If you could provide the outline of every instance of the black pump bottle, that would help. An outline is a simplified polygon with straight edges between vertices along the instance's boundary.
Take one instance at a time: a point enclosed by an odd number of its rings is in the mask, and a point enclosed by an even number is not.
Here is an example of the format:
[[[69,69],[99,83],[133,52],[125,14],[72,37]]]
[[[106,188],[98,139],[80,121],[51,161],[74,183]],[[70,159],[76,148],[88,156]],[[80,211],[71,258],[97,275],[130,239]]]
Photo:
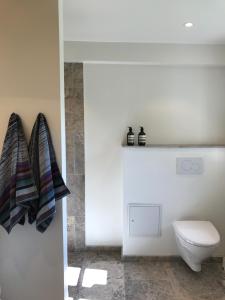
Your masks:
[[[138,135],[138,145],[141,146],[145,146],[146,144],[146,133],[145,135],[144,128],[142,127],[140,127],[140,133]]]
[[[129,128],[129,132],[127,134],[127,145],[130,146],[134,146],[134,134],[132,130],[132,127],[127,127]]]

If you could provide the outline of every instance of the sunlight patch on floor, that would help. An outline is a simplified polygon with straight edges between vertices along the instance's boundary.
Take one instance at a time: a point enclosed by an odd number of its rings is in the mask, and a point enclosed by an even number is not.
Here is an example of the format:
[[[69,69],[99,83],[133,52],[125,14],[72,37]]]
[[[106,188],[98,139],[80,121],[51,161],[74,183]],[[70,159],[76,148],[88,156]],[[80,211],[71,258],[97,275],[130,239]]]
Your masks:
[[[107,273],[109,273],[105,270],[96,269],[92,269],[86,268],[84,272],[83,280],[82,285],[83,287],[87,287],[89,288],[95,285],[106,285],[107,283]]]
[[[66,275],[65,273],[66,278],[66,282],[68,286],[77,286],[79,277],[80,276],[81,268],[69,267],[68,267],[66,271]]]

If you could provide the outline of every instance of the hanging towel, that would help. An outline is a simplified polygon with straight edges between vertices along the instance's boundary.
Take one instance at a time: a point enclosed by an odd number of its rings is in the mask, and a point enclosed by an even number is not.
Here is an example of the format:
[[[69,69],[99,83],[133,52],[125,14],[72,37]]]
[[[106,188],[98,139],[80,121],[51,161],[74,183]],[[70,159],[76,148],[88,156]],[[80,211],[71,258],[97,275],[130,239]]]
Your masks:
[[[36,220],[36,226],[37,230],[43,233],[48,227],[53,219],[56,211],[56,201],[71,193],[65,185],[61,175],[58,167],[51,137],[46,119],[44,115],[40,113],[38,116],[32,131],[31,138],[29,146],[29,152],[34,176],[36,185],[39,193],[39,197],[38,201],[34,201],[30,209],[29,214],[29,222],[32,223]]]
[[[5,228],[8,233],[10,233],[12,229],[17,223],[24,224],[25,220],[25,215],[31,203],[38,197],[37,190],[35,185],[30,163],[28,149],[20,117],[17,114],[13,113],[10,118],[6,135],[3,147],[2,155],[0,161],[0,224]]]

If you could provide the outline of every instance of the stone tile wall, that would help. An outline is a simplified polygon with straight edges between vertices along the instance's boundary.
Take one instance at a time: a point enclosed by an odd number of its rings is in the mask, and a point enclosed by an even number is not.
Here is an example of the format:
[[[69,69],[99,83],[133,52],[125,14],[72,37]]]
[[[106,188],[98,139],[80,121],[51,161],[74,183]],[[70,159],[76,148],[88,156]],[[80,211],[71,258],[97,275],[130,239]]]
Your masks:
[[[72,194],[68,198],[68,250],[71,251],[83,249],[85,248],[85,177],[84,165],[85,167],[84,158],[84,112],[83,89],[83,64],[77,63],[65,63],[64,67],[65,75],[65,100],[66,122],[66,135],[67,157],[67,184]]]

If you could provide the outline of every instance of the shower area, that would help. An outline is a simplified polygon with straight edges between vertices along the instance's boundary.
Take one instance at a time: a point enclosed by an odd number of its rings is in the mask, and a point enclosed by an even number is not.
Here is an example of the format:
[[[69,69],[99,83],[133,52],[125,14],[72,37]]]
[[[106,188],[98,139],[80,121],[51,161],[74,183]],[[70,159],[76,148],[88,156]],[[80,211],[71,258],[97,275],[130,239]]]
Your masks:
[[[180,258],[177,254],[171,227],[172,221],[166,217],[180,218],[181,214],[178,209],[182,210],[185,204],[188,212],[194,207],[193,214],[205,215],[213,212],[217,222],[221,220],[217,228],[223,228],[223,217],[220,213],[221,209],[216,210],[216,201],[220,205],[220,194],[224,195],[224,187],[217,178],[224,178],[224,171],[221,163],[215,164],[215,159],[224,160],[223,149],[187,148],[185,152],[187,156],[203,157],[215,188],[208,190],[207,177],[201,176],[205,183],[201,185],[193,177],[180,177],[174,172],[177,153],[181,153],[185,149],[159,148],[135,148],[121,147],[127,125],[131,123],[136,129],[140,123],[151,133],[150,128],[158,128],[166,121],[171,122],[175,119],[178,124],[182,123],[180,119],[176,119],[178,110],[182,113],[189,111],[204,115],[205,110],[195,105],[201,90],[209,85],[201,78],[210,78],[213,83],[211,94],[219,96],[215,100],[220,101],[219,90],[224,95],[223,69],[205,68],[168,67],[98,64],[65,63],[65,97],[67,164],[67,185],[71,192],[67,200],[68,214],[68,270],[69,300],[89,300],[94,299],[105,300],[182,299],[224,299],[224,273],[221,267],[221,257],[216,257],[204,264],[200,273],[196,276]],[[159,136],[160,131],[155,130],[156,135],[151,134],[151,144],[157,144],[158,138],[168,143],[177,139],[184,137],[182,127],[177,126],[173,136],[170,131],[164,136]],[[157,227],[151,226],[131,227],[133,218],[139,219],[141,224],[147,225],[155,218]],[[196,191],[205,197],[197,197],[199,210],[195,207],[195,193],[189,193],[189,178]],[[131,218],[124,214],[123,217],[125,228],[120,227],[120,212],[128,207]],[[180,78],[182,78],[182,95],[189,95],[193,102],[188,101],[183,96],[183,104],[178,107],[177,103],[181,104],[180,93]],[[146,188],[145,194],[149,200],[143,206],[143,196],[135,198],[142,191],[143,183]],[[161,227],[161,206],[167,211],[162,217],[167,226]],[[121,174],[120,159],[123,152],[123,175],[127,177],[125,182]],[[173,90],[169,89],[168,78],[174,78],[178,80],[172,79],[174,85]],[[164,114],[157,115],[160,98]],[[165,201],[152,203],[153,194]],[[154,229],[154,237],[144,235],[149,232],[149,228]],[[196,139],[195,130],[187,130]],[[175,116],[167,108],[174,107]],[[221,129],[221,136],[224,136],[223,127],[217,127]],[[149,211],[143,219],[143,211]],[[173,103],[170,98],[179,99]],[[154,210],[152,218],[147,217]],[[122,197],[120,191],[123,191],[126,196]],[[183,195],[179,199],[173,195]],[[183,112],[182,107],[189,108]],[[194,88],[189,90],[188,85]],[[218,111],[222,111],[220,105]],[[135,232],[139,228],[141,232]],[[193,120],[198,122],[199,118]],[[134,231],[134,236],[130,235]]]

